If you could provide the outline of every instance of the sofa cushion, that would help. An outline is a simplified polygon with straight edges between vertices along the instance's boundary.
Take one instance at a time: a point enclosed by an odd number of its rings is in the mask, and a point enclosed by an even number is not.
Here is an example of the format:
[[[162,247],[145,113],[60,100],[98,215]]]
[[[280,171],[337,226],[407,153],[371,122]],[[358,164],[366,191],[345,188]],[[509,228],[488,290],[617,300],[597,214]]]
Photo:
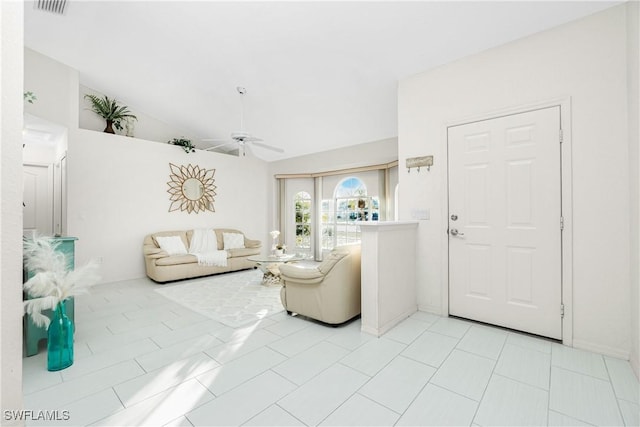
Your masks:
[[[187,250],[180,236],[156,236],[156,240],[161,249],[165,251],[169,256],[178,255],[187,255]]]
[[[163,232],[153,233],[151,236],[153,242],[157,247],[161,247],[160,246],[157,240],[157,237],[178,236],[182,239],[185,248],[189,247],[189,242],[187,239],[186,232],[184,231],[165,231]]]
[[[220,250],[224,250],[224,242],[223,233],[236,233],[244,235],[245,234],[240,231],[235,229],[217,228],[218,229],[214,229],[216,236],[218,244],[218,249]]]
[[[244,235],[240,233],[223,233],[223,246],[224,250],[234,249],[241,248],[245,248],[244,241]]]
[[[156,265],[161,266],[167,266],[183,264],[197,263],[198,261],[196,255],[181,255],[169,256],[162,258],[156,259]]]

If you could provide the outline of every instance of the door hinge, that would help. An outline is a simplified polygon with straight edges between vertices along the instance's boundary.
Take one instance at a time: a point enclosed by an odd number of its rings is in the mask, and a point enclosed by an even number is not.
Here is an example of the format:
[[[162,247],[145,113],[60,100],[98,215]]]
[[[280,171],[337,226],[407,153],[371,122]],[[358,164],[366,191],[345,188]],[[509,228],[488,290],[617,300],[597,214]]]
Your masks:
[[[560,230],[563,230],[564,228],[564,219],[561,215],[560,220]]]
[[[561,128],[559,131],[559,138],[561,145],[563,142],[563,131]]]
[[[564,304],[561,304],[560,307],[560,312],[561,318],[564,318],[565,312],[565,308]]]

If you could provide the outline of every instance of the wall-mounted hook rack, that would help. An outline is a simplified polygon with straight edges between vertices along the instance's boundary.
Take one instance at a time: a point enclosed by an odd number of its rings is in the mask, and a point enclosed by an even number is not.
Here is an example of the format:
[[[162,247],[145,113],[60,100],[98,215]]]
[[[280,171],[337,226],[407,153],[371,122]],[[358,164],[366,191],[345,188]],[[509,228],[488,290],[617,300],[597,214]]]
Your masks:
[[[410,173],[411,169],[415,167],[419,173],[420,171],[420,167],[425,166],[427,167],[427,171],[430,171],[430,167],[433,166],[433,154],[428,156],[416,157],[406,159],[406,165],[408,173]]]

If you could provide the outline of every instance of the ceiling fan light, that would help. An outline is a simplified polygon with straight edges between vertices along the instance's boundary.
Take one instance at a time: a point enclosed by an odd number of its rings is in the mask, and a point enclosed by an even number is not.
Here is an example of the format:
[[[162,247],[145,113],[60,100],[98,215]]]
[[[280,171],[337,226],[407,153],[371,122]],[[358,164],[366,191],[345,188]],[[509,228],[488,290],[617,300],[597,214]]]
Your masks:
[[[243,141],[252,136],[247,132],[241,131],[231,132],[231,138],[234,140]]]

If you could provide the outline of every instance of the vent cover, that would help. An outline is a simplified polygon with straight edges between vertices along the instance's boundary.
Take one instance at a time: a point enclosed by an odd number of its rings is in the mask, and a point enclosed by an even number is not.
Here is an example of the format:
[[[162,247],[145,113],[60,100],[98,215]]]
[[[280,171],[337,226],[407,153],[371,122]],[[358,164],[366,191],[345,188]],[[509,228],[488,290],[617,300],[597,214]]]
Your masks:
[[[67,0],[37,0],[35,5],[36,9],[57,14],[64,14],[65,9]]]

